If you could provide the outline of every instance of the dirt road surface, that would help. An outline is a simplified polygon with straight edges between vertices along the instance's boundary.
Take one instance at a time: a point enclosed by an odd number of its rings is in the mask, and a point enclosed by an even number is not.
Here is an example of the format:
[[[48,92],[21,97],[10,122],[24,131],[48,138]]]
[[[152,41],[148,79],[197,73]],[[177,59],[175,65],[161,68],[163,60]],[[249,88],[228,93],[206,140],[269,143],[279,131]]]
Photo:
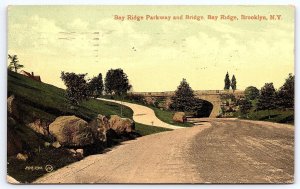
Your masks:
[[[196,127],[175,130],[142,137],[136,140],[126,142],[106,153],[87,157],[81,161],[70,165],[48,174],[36,181],[36,183],[289,183],[293,182],[294,166],[294,126],[260,122],[234,120],[204,119],[192,120],[198,123]]]
[[[180,129],[184,127],[175,126],[164,122],[158,119],[152,109],[145,106],[140,105],[132,103],[118,101],[116,100],[112,100],[108,99],[98,98],[100,100],[105,101],[112,102],[116,103],[121,104],[130,108],[133,110],[133,119],[134,121],[142,124],[155,126],[167,128],[172,129]]]

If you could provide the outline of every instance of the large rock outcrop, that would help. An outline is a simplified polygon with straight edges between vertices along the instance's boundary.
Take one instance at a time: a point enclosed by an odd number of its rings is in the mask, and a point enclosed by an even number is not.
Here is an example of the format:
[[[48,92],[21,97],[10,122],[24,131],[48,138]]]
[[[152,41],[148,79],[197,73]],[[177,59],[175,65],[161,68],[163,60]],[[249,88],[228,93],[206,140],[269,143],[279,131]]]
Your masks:
[[[59,143],[64,146],[84,146],[93,144],[95,141],[94,139],[92,130],[88,123],[82,119],[75,116],[61,116],[57,118],[56,118],[54,122],[52,122],[49,126],[49,130],[50,134],[54,136]]]
[[[114,130],[117,134],[131,133],[135,129],[135,125],[134,121],[128,118],[121,118],[120,116],[116,115],[112,115],[110,119],[109,118],[110,129]]]
[[[176,112],[173,117],[173,121],[183,123],[187,121],[187,120],[186,116],[184,112]]]
[[[106,142],[107,141],[107,137],[106,134],[110,127],[109,121],[106,116],[99,114],[98,115],[98,116],[88,124],[91,129],[92,129],[93,135],[95,139],[102,142]]]
[[[31,128],[31,129],[37,133],[42,134],[40,135],[48,136],[49,132],[48,134],[48,126],[46,122],[41,120],[42,119],[36,119],[35,121],[27,124],[27,127]]]

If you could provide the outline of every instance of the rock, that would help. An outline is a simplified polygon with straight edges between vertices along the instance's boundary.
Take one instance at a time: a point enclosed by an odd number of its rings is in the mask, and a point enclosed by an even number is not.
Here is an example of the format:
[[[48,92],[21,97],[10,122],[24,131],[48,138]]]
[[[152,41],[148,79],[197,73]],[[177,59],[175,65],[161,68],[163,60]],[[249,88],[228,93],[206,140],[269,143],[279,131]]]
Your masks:
[[[128,118],[121,118],[120,116],[116,115],[112,115],[110,119],[109,118],[110,128],[113,130],[118,134],[129,133],[133,131],[134,131],[135,127],[134,121]]]
[[[55,148],[60,148],[61,146],[61,144],[57,141],[53,143],[52,142],[52,146]]]
[[[77,148],[76,153],[78,153],[82,155],[84,154],[84,150],[82,149],[78,149]]]
[[[87,122],[75,116],[61,116],[57,118],[56,118],[54,122],[52,122],[49,126],[49,130],[50,134],[54,136],[59,143],[63,146],[84,146],[89,145],[94,143],[93,132],[92,134],[92,129],[89,127]]]
[[[45,142],[44,145],[44,147],[49,147],[51,144],[49,142]]]
[[[187,121],[187,120],[186,116],[184,112],[176,112],[173,117],[173,121],[183,123]]]
[[[76,154],[76,150],[72,149],[68,149],[69,152],[73,154]]]
[[[22,151],[23,149],[23,145],[21,139],[14,130],[14,129],[9,126],[11,125],[8,125],[7,132],[7,155],[10,156],[14,155]]]
[[[27,161],[28,159],[29,158],[27,154],[19,153],[18,153],[16,157],[18,160],[23,161]]]
[[[110,126],[109,122],[106,116],[99,114],[97,117],[88,124],[89,126],[92,130],[94,136],[96,140],[103,142],[106,142],[107,140],[106,132],[110,127]]]
[[[41,134],[45,136],[48,136],[49,134],[47,128],[48,128],[47,123],[40,120],[41,119],[37,119],[33,122],[26,125],[37,133]]]
[[[7,108],[8,114],[17,119],[19,119],[19,113],[17,109],[17,104],[16,99],[14,95],[10,95],[12,96],[8,97],[7,102]]]

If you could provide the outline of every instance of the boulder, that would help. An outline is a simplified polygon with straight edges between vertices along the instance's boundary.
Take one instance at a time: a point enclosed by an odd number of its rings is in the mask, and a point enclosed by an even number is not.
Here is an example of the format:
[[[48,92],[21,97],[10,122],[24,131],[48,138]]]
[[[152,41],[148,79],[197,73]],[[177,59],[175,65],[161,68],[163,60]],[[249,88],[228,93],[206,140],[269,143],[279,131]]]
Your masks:
[[[187,121],[187,120],[186,116],[184,112],[176,112],[173,117],[173,121],[183,123]]]
[[[17,109],[17,104],[16,99],[14,95],[10,95],[12,96],[8,97],[7,102],[7,108],[8,114],[17,119],[19,119],[19,113]]]
[[[128,118],[121,118],[120,116],[116,115],[112,115],[110,119],[109,118],[110,129],[114,130],[117,134],[129,133],[133,131],[134,131],[135,127],[134,121]]]
[[[106,132],[110,127],[109,121],[106,116],[99,114],[97,117],[88,124],[89,126],[92,130],[94,137],[97,141],[106,142],[107,140]]]
[[[31,128],[31,129],[37,133],[42,134],[40,135],[48,136],[49,133],[48,132],[47,127],[48,129],[47,123],[39,119],[36,119],[34,122],[27,124],[27,127]]]
[[[20,160],[21,161],[27,161],[29,157],[28,156],[27,154],[19,153],[18,153],[16,157],[16,159]]]
[[[61,146],[61,144],[57,141],[55,142],[53,142],[52,145],[54,148],[60,148]]]
[[[90,145],[94,143],[94,140],[92,130],[88,125],[88,123],[82,119],[75,116],[61,116],[57,118],[56,118],[54,122],[52,122],[49,126],[49,130],[50,134],[54,136],[59,143],[63,146],[83,146]]]

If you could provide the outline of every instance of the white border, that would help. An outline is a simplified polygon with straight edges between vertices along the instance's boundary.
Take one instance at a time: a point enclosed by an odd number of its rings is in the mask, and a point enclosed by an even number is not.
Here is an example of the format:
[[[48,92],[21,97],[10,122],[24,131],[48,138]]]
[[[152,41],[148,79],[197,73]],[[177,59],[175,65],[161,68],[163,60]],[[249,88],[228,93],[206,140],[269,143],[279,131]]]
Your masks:
[[[131,188],[150,188],[154,187],[159,188],[171,188],[173,189],[185,187],[190,188],[230,188],[268,188],[300,188],[299,167],[300,169],[299,160],[300,154],[299,132],[298,125],[300,119],[296,117],[300,107],[299,101],[300,95],[300,82],[298,77],[299,71],[297,64],[300,62],[296,55],[300,55],[299,48],[299,39],[297,35],[295,37],[295,64],[296,86],[296,99],[295,122],[295,147],[295,184],[281,185],[268,184],[262,185],[71,185],[23,185],[19,186],[7,184],[6,179],[6,141],[7,137],[6,128],[6,121],[7,117],[6,113],[7,85],[7,66],[6,62],[7,52],[7,37],[6,33],[7,25],[7,11],[6,7],[9,5],[294,5],[296,8],[295,34],[299,33],[297,26],[300,26],[298,10],[300,5],[299,1],[281,0],[238,0],[240,1],[232,0],[217,0],[213,1],[205,0],[158,0],[126,0],[122,1],[112,0],[0,0],[0,33],[1,31],[0,40],[0,58],[2,63],[0,67],[0,76],[1,74],[0,83],[1,88],[0,95],[1,100],[0,103],[0,117],[1,115],[0,134],[1,143],[0,152],[1,156],[0,161],[1,168],[0,177],[0,188],[8,189],[17,187],[34,188],[65,188],[69,187],[76,188],[88,187],[93,188],[120,188],[124,189]]]

